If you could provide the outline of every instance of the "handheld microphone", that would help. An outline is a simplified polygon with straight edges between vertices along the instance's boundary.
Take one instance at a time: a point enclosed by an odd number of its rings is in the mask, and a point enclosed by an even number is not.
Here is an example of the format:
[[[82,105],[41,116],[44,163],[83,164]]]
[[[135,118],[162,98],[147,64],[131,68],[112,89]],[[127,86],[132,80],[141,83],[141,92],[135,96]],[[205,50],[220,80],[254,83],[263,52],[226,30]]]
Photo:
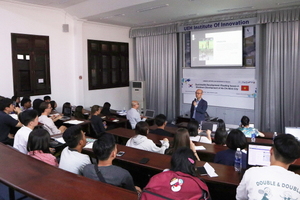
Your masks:
[[[197,100],[195,97],[194,101],[196,102]]]

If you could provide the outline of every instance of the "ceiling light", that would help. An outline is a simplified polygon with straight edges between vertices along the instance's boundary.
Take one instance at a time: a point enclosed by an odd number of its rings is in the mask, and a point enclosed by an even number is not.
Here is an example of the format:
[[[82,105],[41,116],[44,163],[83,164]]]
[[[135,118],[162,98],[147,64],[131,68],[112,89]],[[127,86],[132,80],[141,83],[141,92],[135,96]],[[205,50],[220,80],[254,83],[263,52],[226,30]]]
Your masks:
[[[137,12],[144,12],[153,10],[161,8],[167,7],[170,5],[168,4],[161,4],[163,5],[159,5],[146,8],[141,9],[136,11]]]
[[[113,15],[100,18],[100,20],[103,19],[107,19],[115,17],[118,17],[125,16],[125,14],[115,14],[117,15]]]
[[[216,12],[222,12],[235,11],[240,10],[251,9],[255,8],[253,6],[249,6],[247,7],[233,8],[219,10]]]
[[[170,19],[171,20],[178,20],[182,19],[191,18],[198,16],[198,14],[189,14],[191,15],[186,15],[174,18]]]
[[[294,1],[290,2],[285,2],[277,3],[277,5],[283,5],[290,4],[299,3],[299,1]]]

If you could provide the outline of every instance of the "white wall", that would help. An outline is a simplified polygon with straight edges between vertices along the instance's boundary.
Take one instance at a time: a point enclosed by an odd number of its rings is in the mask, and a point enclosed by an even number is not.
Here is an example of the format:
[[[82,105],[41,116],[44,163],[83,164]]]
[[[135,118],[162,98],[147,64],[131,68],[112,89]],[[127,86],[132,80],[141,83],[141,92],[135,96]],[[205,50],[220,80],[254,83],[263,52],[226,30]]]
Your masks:
[[[75,105],[81,105],[88,107],[94,104],[102,104],[106,101],[112,102],[112,108],[119,109],[129,105],[129,87],[123,88],[88,91],[87,52],[87,39],[107,40],[109,41],[128,42],[130,47],[130,77],[133,77],[133,64],[132,60],[133,56],[132,45],[132,41],[129,37],[129,28],[106,25],[95,24],[79,21],[73,18],[60,9],[56,9],[32,6],[20,3],[0,2],[0,42],[1,46],[0,51],[1,68],[0,78],[1,82],[0,87],[0,95],[8,97],[13,96],[12,56],[11,58],[11,33],[18,33],[49,36],[50,44],[50,63],[51,85],[51,92],[50,96],[57,101],[59,108],[64,102],[69,101]],[[69,32],[65,34],[62,30],[62,24],[69,23]],[[41,98],[45,95],[40,96],[34,96],[30,99]],[[80,75],[84,77],[81,81],[79,78]]]

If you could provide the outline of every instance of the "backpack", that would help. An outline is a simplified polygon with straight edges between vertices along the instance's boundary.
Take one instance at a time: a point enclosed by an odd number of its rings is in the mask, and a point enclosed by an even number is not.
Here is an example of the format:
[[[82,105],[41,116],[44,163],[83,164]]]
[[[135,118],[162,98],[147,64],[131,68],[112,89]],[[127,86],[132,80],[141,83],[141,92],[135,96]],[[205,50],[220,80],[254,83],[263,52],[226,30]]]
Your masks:
[[[158,174],[152,177],[147,185],[142,192],[140,200],[161,200],[166,199],[171,200],[194,199],[201,200],[211,200],[207,185],[197,177],[192,176],[178,171],[177,172],[171,171],[167,171]]]

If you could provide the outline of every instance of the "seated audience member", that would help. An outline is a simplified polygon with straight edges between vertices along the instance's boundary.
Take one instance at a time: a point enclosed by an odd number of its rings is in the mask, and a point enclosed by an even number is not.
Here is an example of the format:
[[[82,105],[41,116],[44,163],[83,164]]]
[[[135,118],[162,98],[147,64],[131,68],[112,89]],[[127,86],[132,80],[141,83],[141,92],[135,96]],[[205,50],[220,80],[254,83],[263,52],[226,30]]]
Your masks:
[[[108,133],[105,133],[95,141],[93,145],[93,151],[96,156],[98,160],[98,164],[89,164],[84,167],[83,171],[83,175],[86,177],[103,182],[120,187],[124,188],[129,190],[136,191],[133,181],[132,177],[128,171],[120,167],[113,165],[112,162],[116,157],[117,151],[117,146],[115,142],[114,136]]]
[[[11,98],[13,101],[13,105],[15,105],[15,107],[20,107],[19,103],[20,105],[20,97],[19,97],[15,95]]]
[[[86,144],[86,138],[84,133],[81,129],[81,125],[75,125],[77,126],[72,126],[67,129],[63,134],[63,138],[67,145],[62,151],[60,160],[59,167],[60,168],[73,173],[78,174],[82,174],[82,169],[83,171],[84,166],[91,163],[89,156],[81,153],[83,149]]]
[[[51,109],[52,107],[52,112],[55,111],[56,111],[57,105],[57,104],[53,99],[51,102],[50,100]]]
[[[30,133],[38,124],[38,115],[37,111],[33,110],[26,110],[19,114],[19,119],[20,121],[24,126],[19,129],[16,134],[15,134],[13,147],[17,149],[21,152],[25,154],[28,154],[27,147],[28,138]]]
[[[243,116],[241,119],[241,127],[238,129],[240,130],[244,133],[246,137],[251,138],[252,134],[255,134],[256,136],[257,138],[257,136],[264,137],[265,135],[257,130],[257,129],[250,127],[249,126],[250,120],[247,116]]]
[[[103,123],[102,119],[99,115],[101,111],[101,109],[99,105],[94,105],[93,107],[92,105],[91,112],[91,119],[90,117],[91,124],[97,134],[101,134],[101,133],[105,132],[106,127],[106,123]]]
[[[157,195],[164,197],[160,199],[210,199],[210,194],[207,185],[199,178],[199,174],[196,170],[196,158],[193,152],[190,148],[185,147],[181,147],[174,152],[171,159],[171,166],[170,170],[162,172],[152,177],[147,185],[144,189],[142,194],[140,200],[152,199],[156,199]]]
[[[11,130],[15,127],[21,127],[22,125],[20,122],[9,115],[10,113],[14,112],[18,114],[21,112],[20,108],[14,106],[12,100],[8,98],[4,98],[0,100],[0,142],[13,146],[13,135],[11,134]]]
[[[226,146],[227,131],[221,128],[217,128],[217,129],[214,136],[214,140],[215,144],[220,145]]]
[[[235,153],[238,147],[239,148],[241,149],[242,152],[242,167],[244,170],[247,166],[247,156],[245,152],[243,151],[242,150],[246,148],[247,146],[247,140],[245,136],[240,130],[236,129],[232,130],[231,130],[227,137],[226,142],[226,144],[229,149],[218,152],[215,156],[214,161],[216,163],[232,166],[234,166],[235,160]]]
[[[31,106],[31,100],[28,98],[24,97],[21,102],[21,110],[24,111],[29,109],[33,109],[31,108],[32,104]]]
[[[39,116],[41,115],[40,106],[43,101],[44,100],[39,99],[35,99],[32,104],[33,104],[33,109],[37,111]]]
[[[155,143],[151,140],[147,138],[147,134],[149,133],[149,127],[147,123],[142,121],[136,124],[135,131],[136,135],[131,138],[127,141],[126,146],[127,146],[148,151],[164,154],[165,150],[169,147],[169,140],[166,138],[163,139],[161,147],[157,147]]]
[[[207,136],[208,137],[204,136],[200,136],[199,133],[202,131],[199,129],[199,125],[198,121],[194,120],[192,120],[188,123],[187,127],[190,137],[191,140],[193,141],[207,143],[211,144],[212,143],[211,134],[211,130],[206,130]]]
[[[54,116],[53,115],[54,119],[48,117],[50,114],[52,109],[50,103],[48,102],[42,102],[40,106],[41,115],[39,118],[39,122],[43,124],[43,128],[45,128],[49,133],[51,135],[63,133],[66,129],[66,127],[64,126],[62,126],[58,129],[55,125],[53,121],[61,118],[63,116],[57,115],[58,116]]]
[[[265,167],[253,167],[247,170],[244,175],[242,180],[237,188],[236,197],[237,200],[260,199],[300,199],[299,186],[300,180],[300,176],[294,172],[288,171],[289,166],[294,163],[296,159],[300,158],[300,145],[298,140],[293,136],[289,134],[282,134],[275,137],[273,146],[270,151],[270,160],[271,166]]]
[[[219,119],[217,120],[218,124],[218,128],[222,130],[226,131],[226,125],[224,121],[225,120]]]
[[[109,102],[105,102],[103,106],[100,114],[106,116],[110,116],[111,114],[110,110],[111,104]]]
[[[62,110],[62,114],[65,116],[71,117],[72,113],[72,108],[71,103],[67,102],[66,101],[63,105]]]
[[[75,108],[74,116],[77,120],[78,119],[84,120],[85,118],[83,111],[83,106],[80,105]]]
[[[190,140],[189,134],[187,129],[183,128],[178,128],[180,129],[177,129],[175,136],[174,134],[174,139],[172,148],[167,149],[165,153],[169,155],[171,155],[178,149],[182,147],[187,147],[191,149],[194,153],[197,159],[197,160],[201,161],[200,160],[196,151],[194,143]]]
[[[139,104],[137,101],[132,101],[132,104],[131,102],[132,107],[131,109],[127,111],[127,113],[126,117],[129,121],[132,129],[135,129],[136,124],[141,121],[142,121],[140,113],[138,112]],[[143,117],[143,119],[146,119],[146,117]]]
[[[58,167],[58,163],[56,157],[51,154],[50,151],[49,142],[50,144],[50,136],[48,132],[46,130],[42,129],[35,129],[29,134],[27,146],[28,155],[51,165]]]
[[[159,135],[173,137],[174,135],[169,132],[165,130],[164,130],[167,123],[167,117],[165,115],[161,114],[160,114],[155,117],[155,124],[157,125],[157,129],[153,130],[150,130],[150,133],[153,133]]]
[[[51,101],[51,97],[49,96],[44,96],[43,100],[44,98],[44,102],[50,102]]]

